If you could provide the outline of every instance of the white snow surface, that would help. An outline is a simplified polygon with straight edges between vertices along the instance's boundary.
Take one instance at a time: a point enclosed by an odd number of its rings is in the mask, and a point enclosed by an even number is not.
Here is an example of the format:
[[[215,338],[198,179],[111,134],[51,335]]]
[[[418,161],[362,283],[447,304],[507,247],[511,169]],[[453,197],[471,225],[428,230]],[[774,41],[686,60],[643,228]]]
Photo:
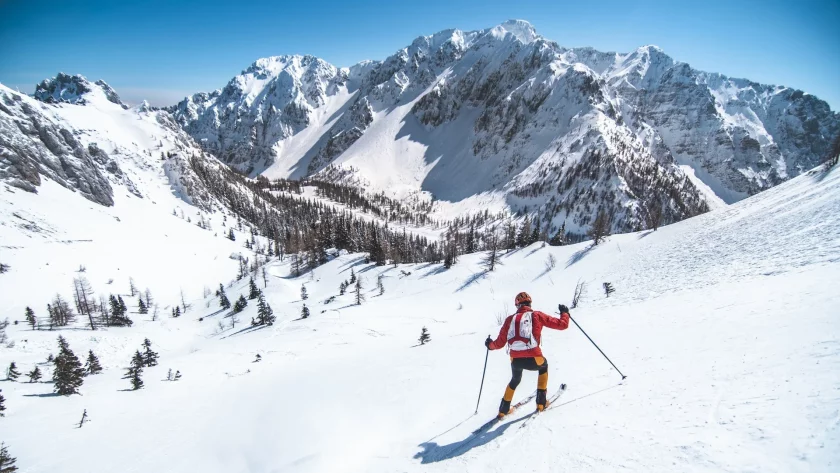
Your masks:
[[[479,255],[465,255],[449,270],[430,264],[377,267],[364,263],[362,254],[341,255],[302,278],[289,277],[288,260],[270,262],[265,293],[278,318],[274,326],[253,330],[246,327],[257,308],[252,300],[232,330],[215,297],[202,300],[198,287],[227,283],[236,270],[229,253],[245,249],[170,214],[178,198],[162,193],[144,200],[116,191],[114,208],[100,207],[49,181],[35,194],[1,188],[0,258],[12,268],[0,277],[0,316],[22,321],[6,330],[15,345],[0,348],[0,366],[15,362],[24,374],[56,350],[56,336],[63,335],[80,359],[92,348],[106,371],[86,379],[79,396],[55,397],[50,383],[0,382],[7,408],[0,422],[0,436],[25,472],[392,472],[397,471],[486,472],[532,471],[835,472],[840,464],[840,332],[836,283],[840,278],[840,170],[829,173],[811,172],[733,205],[652,232],[618,235],[597,246],[531,247],[506,254],[496,272],[482,272]],[[588,282],[588,291],[572,315],[628,377],[624,382],[577,328],[543,332],[543,349],[550,366],[549,392],[568,382],[569,390],[557,405],[520,430],[521,420],[535,408],[531,403],[482,436],[469,433],[494,415],[510,373],[505,352],[491,352],[478,416],[473,414],[485,354],[483,338],[499,331],[499,317],[511,313],[514,294],[525,289],[533,296],[536,309],[548,312],[568,301],[578,280]],[[23,307],[30,306],[43,318],[48,298],[57,291],[69,298],[73,271],[82,262],[96,291],[122,293],[133,312],[136,300],[125,295],[130,274],[141,288],[150,287],[162,309],[159,321],[132,312],[134,327],[87,330],[81,320],[70,329],[31,331],[23,320]],[[144,370],[145,389],[131,392],[123,370],[146,336],[161,355],[159,366]],[[337,297],[339,283],[349,278],[351,269],[364,280],[366,303],[356,307],[351,293]],[[166,317],[180,286],[193,307],[178,319]],[[48,221],[57,228],[39,232],[22,229],[15,212],[37,224]],[[536,373],[526,373],[514,399],[522,398],[536,386]],[[301,320],[300,285],[307,287],[312,316]],[[226,289],[231,301],[247,291],[247,280]],[[429,328],[431,343],[415,346],[423,326]],[[182,371],[180,382],[163,381],[169,368]],[[600,285],[610,281],[617,291],[606,299]],[[387,290],[380,297],[374,287],[380,274]],[[549,254],[557,260],[556,269],[545,269]],[[91,421],[76,428],[85,408]],[[47,382],[52,370],[41,364]]]

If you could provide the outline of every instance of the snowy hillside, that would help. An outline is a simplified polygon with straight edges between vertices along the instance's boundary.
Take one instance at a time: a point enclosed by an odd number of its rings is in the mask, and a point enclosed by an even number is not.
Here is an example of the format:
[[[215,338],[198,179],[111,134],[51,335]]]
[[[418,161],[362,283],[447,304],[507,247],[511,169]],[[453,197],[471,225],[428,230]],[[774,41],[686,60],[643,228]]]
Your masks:
[[[653,45],[626,54],[598,52],[590,48],[566,49],[538,35],[527,21],[513,20],[489,29],[467,32],[451,29],[420,38],[381,62],[368,62],[342,70],[315,58],[297,56],[260,59],[220,91],[190,97],[171,109],[179,121],[206,148],[242,170],[274,177],[334,176],[401,199],[423,193],[461,209],[492,201],[492,210],[509,209],[537,215],[556,230],[564,223],[572,231],[585,230],[600,207],[612,215],[615,230],[646,228],[650,213],[662,212],[665,222],[674,222],[740,199],[794,177],[820,163],[840,128],[840,117],[818,98],[788,87],[763,85],[699,71],[673,59]]]
[[[172,215],[166,224],[157,213],[146,223],[142,209],[174,205],[164,191],[143,201],[116,191],[114,207],[93,205],[80,221],[93,222],[83,233],[107,242],[139,232],[136,240],[121,241],[119,270],[111,266],[115,259],[65,251],[50,255],[47,243],[13,264],[11,273],[0,274],[0,300],[14,302],[0,314],[22,322],[6,329],[13,346],[0,349],[0,366],[14,361],[24,374],[39,364],[46,377],[39,383],[0,381],[6,408],[0,432],[23,472],[188,471],[218,472],[569,471],[724,471],[833,472],[840,463],[840,326],[835,319],[840,262],[840,171],[807,173],[739,203],[651,232],[618,235],[597,246],[529,247],[503,255],[495,272],[484,272],[480,254],[464,255],[448,270],[437,264],[375,266],[364,262],[364,254],[342,254],[309,274],[291,277],[290,258],[269,262],[265,279],[255,278],[278,319],[272,326],[252,328],[247,322],[258,313],[251,299],[235,326],[215,295],[203,298],[193,288],[223,284],[231,301],[249,293],[247,278],[228,285],[234,271],[222,260],[233,244]],[[549,392],[568,382],[569,390],[554,407],[521,428],[534,406],[530,404],[496,427],[475,437],[469,433],[494,415],[510,373],[506,354],[491,352],[479,414],[473,416],[485,352],[483,338],[498,331],[498,318],[511,312],[513,295],[524,289],[534,297],[536,308],[551,313],[558,303],[569,303],[578,280],[589,286],[573,316],[628,376],[624,382],[573,325],[565,332],[544,331],[543,345],[550,367]],[[97,290],[114,277],[112,292],[124,295],[135,325],[87,330],[82,320],[69,329],[31,330],[23,319],[23,306],[32,306],[40,319],[50,294],[70,291],[70,270],[83,261]],[[86,377],[79,396],[53,396],[47,354],[57,354],[56,336],[63,335],[80,359],[91,349],[102,361],[104,373]],[[183,285],[190,309],[179,318],[136,314],[136,299],[127,296],[130,273],[141,288],[150,287],[162,309],[181,303],[177,288]],[[143,370],[144,389],[132,391],[123,371],[146,337],[160,354],[159,365]],[[34,194],[13,189],[2,197],[22,209],[25,199],[50,198],[49,210],[70,218],[60,205],[72,191],[48,181]],[[339,285],[352,275],[361,277],[365,301],[357,307],[352,289],[339,296]],[[515,398],[523,398],[535,387],[536,375],[527,372]],[[422,327],[428,328],[432,342],[416,347]],[[184,375],[176,382],[165,381],[169,368]],[[607,299],[601,287],[609,281],[617,290]],[[48,263],[66,272],[38,271]],[[134,205],[124,214],[112,215],[124,205]],[[84,409],[89,421],[78,427]],[[311,316],[300,318],[305,303]],[[93,454],[90,446],[108,446]],[[375,288],[381,276],[384,293]]]

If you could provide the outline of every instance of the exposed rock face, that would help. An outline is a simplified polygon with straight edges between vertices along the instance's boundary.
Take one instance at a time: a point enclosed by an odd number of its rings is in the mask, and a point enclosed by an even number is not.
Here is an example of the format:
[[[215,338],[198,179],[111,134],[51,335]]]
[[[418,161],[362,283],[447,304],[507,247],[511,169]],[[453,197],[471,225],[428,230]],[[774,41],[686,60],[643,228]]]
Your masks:
[[[41,175],[47,176],[63,186],[78,191],[89,200],[108,206],[113,205],[113,191],[108,181],[94,161],[100,161],[107,165],[109,160],[103,151],[82,146],[70,130],[51,118],[48,111],[39,110],[39,104],[0,85],[0,179],[16,187],[32,192],[41,184]],[[114,173],[120,170],[115,166]]]

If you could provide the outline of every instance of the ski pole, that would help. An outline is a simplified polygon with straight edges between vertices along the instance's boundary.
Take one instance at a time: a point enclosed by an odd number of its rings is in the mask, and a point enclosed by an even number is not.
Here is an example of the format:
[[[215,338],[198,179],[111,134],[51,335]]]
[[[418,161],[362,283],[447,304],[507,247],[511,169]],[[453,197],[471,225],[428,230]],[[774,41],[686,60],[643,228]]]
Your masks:
[[[613,367],[622,377],[623,381],[627,376],[623,374],[607,356],[598,346],[588,335],[576,321],[572,318],[570,314],[569,315],[570,319],[581,331],[586,337],[598,350]]]
[[[485,377],[488,358],[489,356],[489,347],[487,347],[484,366],[480,388],[475,414],[477,415],[480,402],[481,395],[483,390],[483,385]],[[490,335],[488,335],[489,339]]]

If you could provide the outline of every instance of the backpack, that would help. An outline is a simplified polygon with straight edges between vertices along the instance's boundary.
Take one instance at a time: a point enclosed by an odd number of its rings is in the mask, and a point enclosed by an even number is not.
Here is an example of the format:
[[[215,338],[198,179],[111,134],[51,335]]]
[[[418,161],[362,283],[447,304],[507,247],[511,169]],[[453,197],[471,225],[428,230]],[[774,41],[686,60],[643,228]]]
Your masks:
[[[533,334],[533,312],[529,311],[519,314],[514,314],[509,327],[507,336],[508,346],[511,351],[526,351],[540,346]]]

